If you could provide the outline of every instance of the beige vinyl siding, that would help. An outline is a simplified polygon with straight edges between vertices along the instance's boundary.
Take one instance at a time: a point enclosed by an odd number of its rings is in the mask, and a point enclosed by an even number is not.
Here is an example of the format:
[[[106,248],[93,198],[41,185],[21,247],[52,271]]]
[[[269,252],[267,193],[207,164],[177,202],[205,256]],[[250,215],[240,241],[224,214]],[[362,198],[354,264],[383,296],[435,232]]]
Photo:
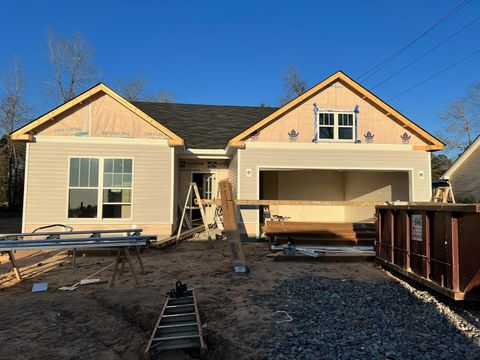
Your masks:
[[[462,199],[466,199],[470,200],[474,197],[476,201],[480,201],[480,146],[466,156],[454,171],[449,176],[455,197],[457,201],[462,201]]]
[[[167,224],[171,227],[172,196],[171,149],[165,142],[159,143],[130,143],[120,142],[102,143],[78,141],[40,141],[29,144],[28,175],[26,179],[26,192],[25,225],[34,224],[39,225],[57,223],[72,224],[76,223],[101,224],[133,224],[137,225],[148,224]],[[86,219],[68,219],[68,205],[69,157],[100,157],[133,158],[133,196],[132,219],[116,219],[108,220]]]
[[[259,171],[263,169],[331,169],[354,170],[376,170],[407,171],[410,185],[408,197],[413,201],[429,201],[431,196],[430,161],[430,153],[422,151],[414,151],[411,146],[395,145],[348,144],[281,144],[277,143],[261,144],[247,143],[246,149],[241,150],[241,160],[238,173],[241,190],[240,199],[258,199],[259,180],[258,179]],[[249,236],[255,236],[251,229],[258,229],[258,210],[252,207],[240,209],[240,221],[244,223],[244,227],[249,229]],[[247,176],[247,170],[251,175]]]
[[[238,151],[236,151],[233,156],[230,162],[228,170],[228,179],[232,187],[232,191],[235,200],[237,198],[238,176]]]

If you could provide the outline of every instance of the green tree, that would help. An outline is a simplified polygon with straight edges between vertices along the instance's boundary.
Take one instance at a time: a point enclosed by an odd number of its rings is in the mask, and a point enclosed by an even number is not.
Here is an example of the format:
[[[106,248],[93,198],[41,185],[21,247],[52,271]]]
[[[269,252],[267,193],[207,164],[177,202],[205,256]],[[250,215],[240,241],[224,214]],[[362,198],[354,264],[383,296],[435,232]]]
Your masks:
[[[445,155],[444,154],[436,155],[432,154],[431,166],[432,168],[432,180],[438,180],[448,169],[453,163],[453,160],[449,158]]]

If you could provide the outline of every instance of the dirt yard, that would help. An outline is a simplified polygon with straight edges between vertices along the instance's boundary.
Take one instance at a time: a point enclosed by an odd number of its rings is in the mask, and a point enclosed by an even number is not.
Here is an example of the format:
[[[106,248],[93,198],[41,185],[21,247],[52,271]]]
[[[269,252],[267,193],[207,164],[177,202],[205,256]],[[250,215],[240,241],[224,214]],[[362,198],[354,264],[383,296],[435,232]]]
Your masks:
[[[345,264],[341,266],[334,264],[296,263],[277,263],[266,257],[266,245],[250,244],[244,245],[250,271],[247,275],[238,275],[233,273],[225,241],[216,241],[212,249],[203,241],[182,242],[179,247],[163,250],[147,249],[142,256],[147,271],[147,275],[140,275],[140,284],[136,288],[128,271],[118,278],[116,286],[111,290],[107,284],[88,285],[71,292],[58,290],[59,287],[72,284],[113,262],[113,257],[85,256],[78,258],[78,269],[76,274],[71,273],[70,258],[65,253],[53,252],[18,254],[18,260],[26,279],[20,283],[15,280],[6,256],[1,257],[0,272],[1,276],[0,311],[3,315],[0,336],[2,343],[0,358],[59,359],[138,359],[143,351],[164,302],[166,292],[175,285],[176,280],[181,280],[196,290],[202,321],[207,324],[206,338],[209,348],[207,359],[226,359],[263,358],[261,350],[251,350],[246,344],[265,336],[271,323],[271,313],[253,303],[253,296],[268,293],[284,279],[304,274],[320,274],[338,278],[351,277],[369,281],[384,277],[382,272],[375,270],[371,264]],[[36,282],[48,282],[48,292],[31,293],[32,284]],[[107,280],[111,273],[111,267],[99,276],[103,280]],[[168,354],[171,359],[182,358],[180,354]]]
[[[247,275],[234,275],[225,241],[215,241],[212,248],[205,240],[183,241],[179,246],[161,250],[147,249],[141,254],[148,274],[139,275],[140,284],[136,287],[128,270],[118,278],[114,288],[109,288],[108,283],[83,286],[74,291],[60,291],[59,287],[71,285],[114,262],[113,254],[98,256],[79,256],[77,273],[72,273],[71,258],[65,251],[26,251],[15,254],[25,279],[19,283],[14,277],[7,255],[0,255],[0,309],[2,316],[0,359],[59,359],[78,360],[82,359],[131,360],[140,359],[165,300],[165,294],[180,280],[195,288],[208,347],[205,360],[301,359],[360,360],[438,359],[480,359],[480,306],[476,304],[458,304],[433,294],[418,286],[393,277],[371,263],[321,263],[275,262],[267,256],[267,244],[243,244],[250,271]],[[20,232],[21,218],[12,215],[0,217],[0,233]],[[185,360],[199,358],[197,352],[162,352],[162,360]],[[292,322],[277,324],[274,312],[278,310],[285,310],[294,318]],[[32,284],[47,281],[48,292],[32,293]],[[109,281],[112,271],[111,267],[94,278]]]

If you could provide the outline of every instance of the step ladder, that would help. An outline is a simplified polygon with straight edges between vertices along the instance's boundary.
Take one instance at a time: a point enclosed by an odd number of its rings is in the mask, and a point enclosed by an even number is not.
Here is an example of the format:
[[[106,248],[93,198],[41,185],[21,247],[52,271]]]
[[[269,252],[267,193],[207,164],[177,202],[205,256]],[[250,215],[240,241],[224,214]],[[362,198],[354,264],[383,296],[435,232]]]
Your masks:
[[[192,227],[191,218],[190,220],[186,214],[186,210],[200,210],[202,221],[209,241],[213,240],[212,239],[205,213],[205,209],[196,183],[190,183],[188,191],[183,209],[181,218],[177,233],[176,240],[176,245],[178,245],[178,241],[181,235],[183,227],[184,221],[189,229]],[[196,206],[190,206],[190,196],[194,196]]]
[[[175,297],[171,295],[168,296],[144,353],[144,360],[156,360],[160,358],[160,353],[169,350],[193,348],[198,348],[202,355],[206,350],[206,345],[203,338],[201,323],[194,291],[193,289],[189,289],[187,296]]]
[[[445,187],[440,187],[436,188],[435,193],[433,198],[433,202],[440,203],[455,203],[455,197],[454,199],[453,189],[449,186],[443,186]]]

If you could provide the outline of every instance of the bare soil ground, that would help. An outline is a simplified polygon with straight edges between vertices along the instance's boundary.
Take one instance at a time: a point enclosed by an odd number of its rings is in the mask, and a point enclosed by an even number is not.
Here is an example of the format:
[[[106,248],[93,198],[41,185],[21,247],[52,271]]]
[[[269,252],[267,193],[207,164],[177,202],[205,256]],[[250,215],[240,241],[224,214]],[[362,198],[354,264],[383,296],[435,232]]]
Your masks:
[[[255,304],[253,297],[267,293],[278,286],[282,280],[307,274],[312,274],[335,278],[353,278],[362,281],[373,281],[386,278],[385,274],[369,263],[336,264],[332,263],[287,263],[275,262],[265,256],[267,249],[265,245],[245,244],[244,248],[250,271],[247,275],[234,275],[225,241],[216,241],[211,249],[205,241],[186,241],[175,247],[164,250],[148,249],[141,255],[148,274],[139,275],[140,284],[136,287],[128,271],[119,277],[114,289],[105,284],[84,286],[74,291],[59,291],[59,287],[73,284],[114,261],[112,256],[84,256],[78,259],[78,270],[74,275],[70,266],[71,259],[64,251],[17,253],[18,260],[26,279],[19,284],[15,279],[6,255],[0,256],[0,311],[3,325],[0,329],[0,336],[2,340],[1,359],[25,358],[32,359],[139,359],[164,303],[166,292],[173,287],[176,281],[180,280],[195,288],[203,322],[208,324],[206,339],[209,349],[206,359],[255,359],[265,357],[261,350],[250,349],[248,345],[255,340],[265,338],[272,323],[272,314],[267,310]],[[32,283],[48,282],[48,292],[31,293]],[[165,359],[184,359],[189,357],[182,353],[169,353]],[[103,280],[108,280],[111,274],[111,267],[99,276]]]

